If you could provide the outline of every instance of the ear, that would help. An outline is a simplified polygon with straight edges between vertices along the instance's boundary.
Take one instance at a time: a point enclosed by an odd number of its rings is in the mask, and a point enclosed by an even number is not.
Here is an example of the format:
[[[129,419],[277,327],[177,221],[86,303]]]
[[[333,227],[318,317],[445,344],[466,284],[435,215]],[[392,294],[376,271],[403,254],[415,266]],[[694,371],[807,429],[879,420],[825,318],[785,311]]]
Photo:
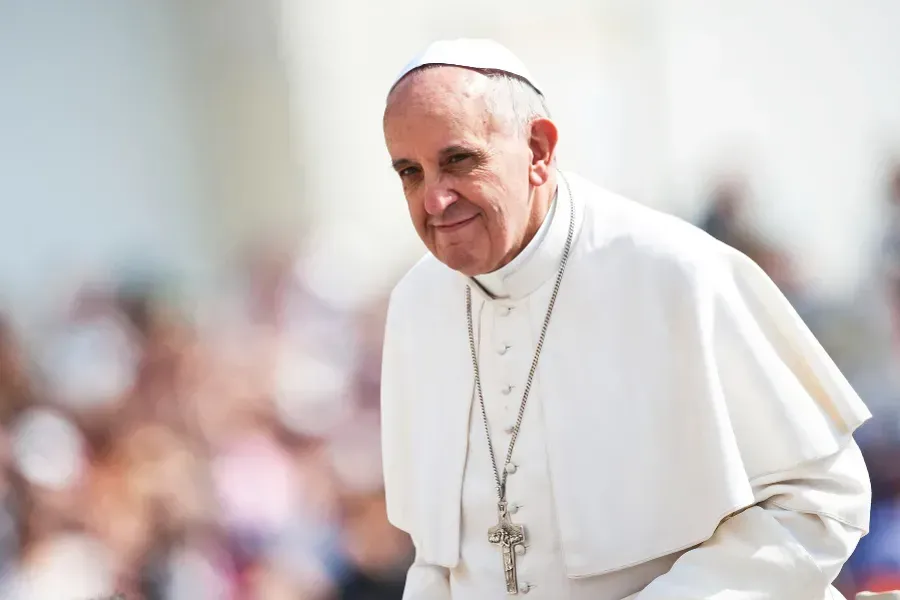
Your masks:
[[[529,177],[531,185],[538,186],[543,184],[549,179],[558,140],[558,129],[550,119],[540,118],[533,121],[530,126],[529,145],[532,154]]]

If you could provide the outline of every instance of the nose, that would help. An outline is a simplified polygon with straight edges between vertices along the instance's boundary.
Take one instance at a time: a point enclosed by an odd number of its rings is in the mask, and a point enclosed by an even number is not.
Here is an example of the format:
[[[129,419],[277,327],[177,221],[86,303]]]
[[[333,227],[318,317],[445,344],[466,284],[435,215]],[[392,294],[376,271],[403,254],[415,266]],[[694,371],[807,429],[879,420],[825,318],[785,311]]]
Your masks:
[[[429,215],[438,216],[444,213],[447,208],[457,201],[457,194],[450,189],[444,182],[439,180],[428,184],[425,191],[424,204],[424,208]]]

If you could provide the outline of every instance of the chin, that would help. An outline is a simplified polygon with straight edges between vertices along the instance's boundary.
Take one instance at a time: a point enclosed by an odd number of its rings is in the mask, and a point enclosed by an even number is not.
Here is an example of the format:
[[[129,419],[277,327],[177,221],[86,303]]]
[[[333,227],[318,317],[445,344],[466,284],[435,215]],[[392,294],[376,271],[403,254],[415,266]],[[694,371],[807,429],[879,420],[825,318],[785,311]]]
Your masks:
[[[484,261],[476,259],[467,253],[449,252],[434,253],[435,257],[441,262],[451,269],[460,273],[468,277],[472,277],[490,272],[490,269],[485,267]]]

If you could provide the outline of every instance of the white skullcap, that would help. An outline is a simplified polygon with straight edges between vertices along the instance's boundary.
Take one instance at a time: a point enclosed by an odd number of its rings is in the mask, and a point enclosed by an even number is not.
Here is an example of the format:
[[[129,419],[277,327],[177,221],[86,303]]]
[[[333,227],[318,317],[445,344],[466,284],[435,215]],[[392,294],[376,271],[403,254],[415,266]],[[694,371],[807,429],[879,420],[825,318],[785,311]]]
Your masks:
[[[531,75],[523,62],[504,46],[490,39],[459,39],[433,42],[407,65],[395,79],[390,89],[391,91],[408,73],[427,65],[444,65],[461,67],[484,71],[495,71],[508,73],[529,83],[538,93],[543,94],[540,87]]]

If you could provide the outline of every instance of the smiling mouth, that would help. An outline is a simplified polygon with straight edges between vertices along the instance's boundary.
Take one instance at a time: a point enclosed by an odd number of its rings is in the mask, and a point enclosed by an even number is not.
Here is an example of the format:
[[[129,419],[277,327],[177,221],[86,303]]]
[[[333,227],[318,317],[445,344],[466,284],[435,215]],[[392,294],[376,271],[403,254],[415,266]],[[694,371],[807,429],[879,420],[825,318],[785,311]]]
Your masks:
[[[478,216],[477,214],[469,218],[449,224],[443,225],[435,225],[434,228],[438,231],[444,233],[450,233],[461,229],[475,220]]]

